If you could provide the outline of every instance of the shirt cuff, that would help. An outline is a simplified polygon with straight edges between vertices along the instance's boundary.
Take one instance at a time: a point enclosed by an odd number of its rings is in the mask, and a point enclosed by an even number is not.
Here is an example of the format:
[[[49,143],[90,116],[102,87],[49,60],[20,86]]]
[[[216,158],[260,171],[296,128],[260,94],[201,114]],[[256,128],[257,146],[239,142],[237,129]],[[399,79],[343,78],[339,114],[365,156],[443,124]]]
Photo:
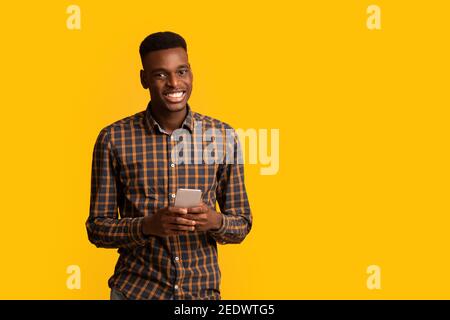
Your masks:
[[[132,219],[131,224],[130,231],[131,229],[131,237],[136,244],[143,246],[147,243],[148,237],[145,236],[143,232],[143,225],[144,217],[140,217]]]
[[[221,213],[222,217],[222,223],[219,229],[210,230],[210,233],[214,235],[224,235],[228,226],[228,218],[226,214]]]

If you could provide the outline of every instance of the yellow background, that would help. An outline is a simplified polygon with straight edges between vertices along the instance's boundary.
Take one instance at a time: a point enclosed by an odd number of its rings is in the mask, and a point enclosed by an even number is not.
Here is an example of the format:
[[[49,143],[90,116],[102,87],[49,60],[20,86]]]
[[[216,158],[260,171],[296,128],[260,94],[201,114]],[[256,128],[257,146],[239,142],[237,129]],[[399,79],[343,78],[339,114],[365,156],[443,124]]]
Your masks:
[[[448,14],[450,5],[445,1],[146,1],[80,1],[3,2],[0,13],[1,47],[1,119],[2,155],[0,159],[2,212],[0,282],[0,299],[108,299],[107,281],[117,258],[116,250],[99,249],[88,242],[84,223],[88,215],[92,149],[99,130],[114,121],[145,109],[149,96],[140,86],[138,45],[151,32],[172,30],[186,37],[194,78],[194,90],[190,102],[194,110],[223,120],[237,128],[280,129],[280,170],[276,176],[261,176],[260,165],[246,165],[246,184],[254,216],[253,229],[243,244],[219,246],[222,275],[222,296],[226,299],[295,299],[450,298],[449,219],[449,79]],[[381,7],[382,30],[372,32],[366,28],[366,8],[372,3]],[[81,7],[81,31],[66,29],[66,8],[72,3]],[[67,266],[74,264],[81,267],[81,290],[66,289]],[[368,290],[366,267],[373,264],[381,267],[381,290]]]

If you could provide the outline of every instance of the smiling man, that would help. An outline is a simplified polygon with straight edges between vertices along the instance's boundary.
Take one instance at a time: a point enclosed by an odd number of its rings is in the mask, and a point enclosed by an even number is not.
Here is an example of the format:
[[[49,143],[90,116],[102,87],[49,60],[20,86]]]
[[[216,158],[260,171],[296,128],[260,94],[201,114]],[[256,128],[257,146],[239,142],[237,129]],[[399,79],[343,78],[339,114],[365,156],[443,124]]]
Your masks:
[[[209,161],[181,162],[174,161],[172,152],[179,142],[177,132],[186,132],[189,157],[198,158],[197,149],[208,149],[209,142],[221,140],[233,128],[218,120],[192,111],[188,103],[192,90],[193,75],[188,59],[186,42],[180,35],[170,32],[160,32],[149,35],[141,44],[140,52],[143,68],[140,73],[141,83],[144,89],[149,89],[151,99],[146,110],[118,121],[101,130],[94,147],[92,166],[91,195],[90,213],[86,223],[89,240],[99,248],[118,248],[119,256],[114,273],[109,280],[112,299],[220,299],[220,285],[221,275],[218,262],[217,243],[224,244],[241,243],[250,231],[252,224],[252,217],[244,183],[243,165],[239,160],[240,148],[237,136],[226,142],[225,153],[231,150],[231,161]],[[176,193],[179,188],[198,189],[202,190],[202,203],[192,208],[174,207]],[[214,132],[215,136],[204,137],[206,132]],[[216,211],[216,201],[221,211]],[[215,148],[222,148],[219,142]]]

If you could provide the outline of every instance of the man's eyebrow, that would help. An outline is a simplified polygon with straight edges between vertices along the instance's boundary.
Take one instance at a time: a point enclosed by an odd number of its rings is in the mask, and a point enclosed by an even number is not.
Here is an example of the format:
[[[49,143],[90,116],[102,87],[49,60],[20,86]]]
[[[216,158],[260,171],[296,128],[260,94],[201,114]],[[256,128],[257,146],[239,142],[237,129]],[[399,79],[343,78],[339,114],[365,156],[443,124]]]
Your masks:
[[[151,73],[158,72],[168,72],[170,71],[163,68],[157,68],[152,70],[151,69]],[[187,64],[182,64],[177,67],[177,70],[181,68],[189,68],[189,65]]]

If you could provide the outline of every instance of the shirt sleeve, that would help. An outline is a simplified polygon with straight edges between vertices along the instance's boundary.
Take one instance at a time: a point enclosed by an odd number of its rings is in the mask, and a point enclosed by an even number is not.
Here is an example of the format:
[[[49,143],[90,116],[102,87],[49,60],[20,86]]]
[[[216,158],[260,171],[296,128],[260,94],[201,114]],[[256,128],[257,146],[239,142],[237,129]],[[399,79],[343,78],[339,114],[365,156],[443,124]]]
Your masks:
[[[118,182],[118,162],[113,151],[113,146],[108,131],[104,128],[100,133],[96,141],[94,148],[92,165],[91,186],[90,209],[89,217],[86,222],[86,226],[89,240],[98,247],[111,248],[132,247],[146,244],[146,237],[142,231],[143,217],[129,218],[123,218],[119,219],[117,198]]]
[[[226,152],[228,156],[226,161],[220,165],[217,175],[218,179],[218,186],[216,190],[216,198],[223,216],[221,227],[217,230],[209,230],[210,235],[220,244],[233,243],[241,243],[250,231],[252,226],[252,216],[244,182],[244,167],[242,159],[242,151],[240,146],[239,139],[234,129],[232,133],[233,140],[227,142]]]

